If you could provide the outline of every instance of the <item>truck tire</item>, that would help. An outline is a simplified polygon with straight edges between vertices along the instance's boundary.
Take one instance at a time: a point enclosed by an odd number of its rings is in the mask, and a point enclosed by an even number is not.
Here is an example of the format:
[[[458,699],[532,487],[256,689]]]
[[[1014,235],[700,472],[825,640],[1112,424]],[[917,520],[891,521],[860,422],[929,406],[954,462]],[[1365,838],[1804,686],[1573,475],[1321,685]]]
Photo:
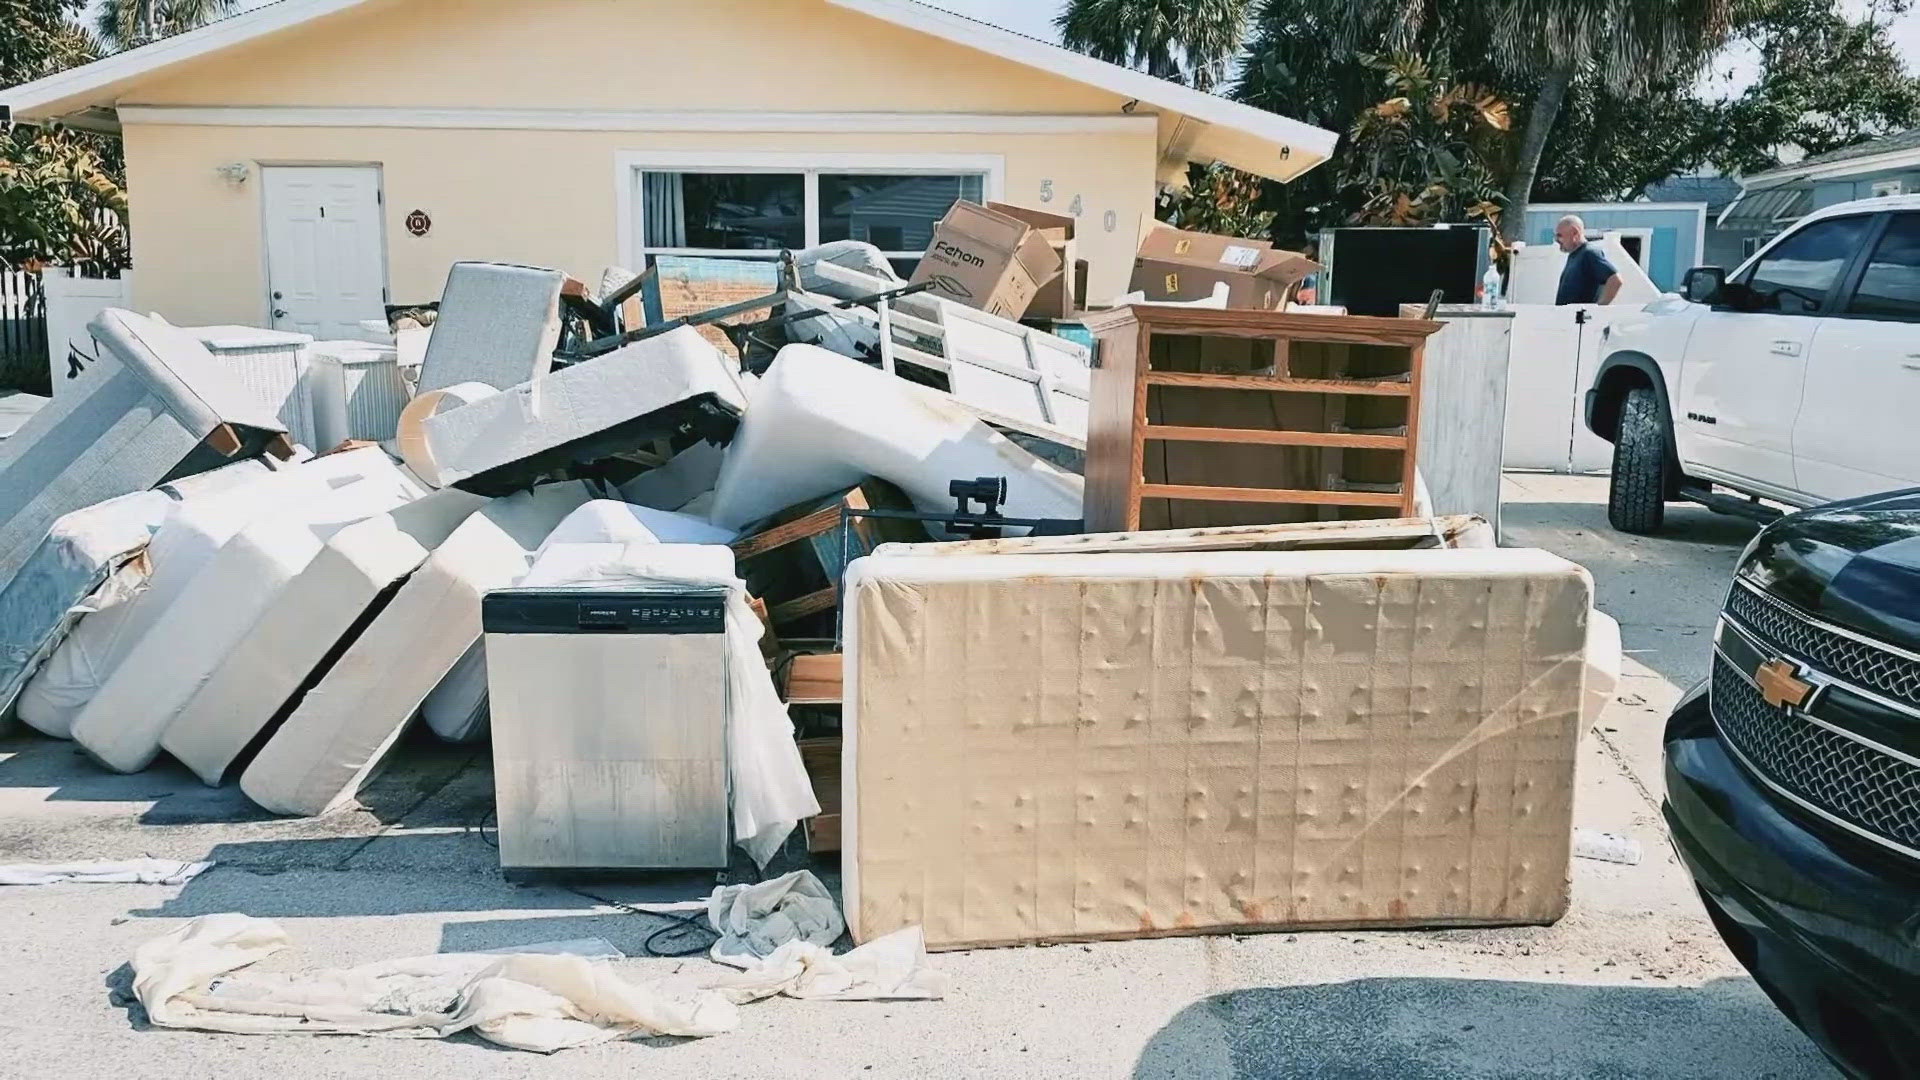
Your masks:
[[[1664,522],[1667,459],[1665,422],[1654,389],[1642,387],[1630,390],[1623,401],[1615,437],[1608,508],[1609,522],[1621,532],[1644,535],[1658,530]]]

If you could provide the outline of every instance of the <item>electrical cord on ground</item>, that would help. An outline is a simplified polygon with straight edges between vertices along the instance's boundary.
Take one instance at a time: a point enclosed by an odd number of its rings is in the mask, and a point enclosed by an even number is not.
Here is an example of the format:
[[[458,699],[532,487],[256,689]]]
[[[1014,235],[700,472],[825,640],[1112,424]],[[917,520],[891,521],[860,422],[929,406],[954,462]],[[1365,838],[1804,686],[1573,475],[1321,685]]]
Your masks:
[[[719,934],[712,929],[704,913],[697,916],[687,916],[671,912],[649,911],[615,899],[598,895],[575,886],[566,886],[568,891],[580,896],[615,908],[629,914],[669,920],[670,924],[653,932],[644,941],[642,947],[647,956],[662,958],[682,958],[705,954],[719,938]],[[699,935],[705,938],[700,944],[677,951],[663,951],[655,946],[658,940],[669,934]]]

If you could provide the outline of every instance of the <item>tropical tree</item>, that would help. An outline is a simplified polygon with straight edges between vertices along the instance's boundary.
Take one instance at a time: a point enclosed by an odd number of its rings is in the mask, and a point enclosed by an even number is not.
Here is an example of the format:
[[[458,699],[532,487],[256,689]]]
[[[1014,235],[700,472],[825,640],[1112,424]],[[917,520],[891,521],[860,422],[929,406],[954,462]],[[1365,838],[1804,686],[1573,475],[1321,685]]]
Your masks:
[[[1187,189],[1162,197],[1159,218],[1177,228],[1219,235],[1267,239],[1271,237],[1277,213],[1261,206],[1265,185],[1261,177],[1216,162],[1208,166],[1189,166]]]
[[[98,54],[97,46],[74,18],[84,6],[85,0],[0,0],[0,87],[18,85],[96,58]]]
[[[1390,96],[1362,113],[1348,134],[1349,150],[1341,170],[1341,182],[1356,193],[1359,206],[1348,218],[1354,224],[1405,226],[1480,219],[1499,226],[1503,196],[1488,161],[1497,157],[1510,125],[1508,105],[1485,87],[1453,81],[1417,57],[1400,54],[1368,59],[1369,66],[1386,75]]]
[[[1072,0],[1055,21],[1065,45],[1103,60],[1142,69],[1155,76],[1208,90],[1223,80],[1227,64],[1239,53],[1252,0]]]
[[[233,12],[238,5],[238,0],[103,0],[96,17],[95,31],[101,41],[115,51],[138,47],[168,36],[196,28]]]
[[[1532,93],[1505,185],[1507,207],[1501,223],[1505,237],[1518,238],[1543,155],[1571,88],[1583,74],[1591,74],[1617,93],[1633,93],[1700,70],[1727,40],[1738,0],[1406,0],[1322,0],[1340,31],[1335,47],[1358,48],[1368,41],[1384,41],[1390,49],[1414,53],[1441,28],[1460,38],[1487,43],[1489,60],[1509,81],[1532,84]]]

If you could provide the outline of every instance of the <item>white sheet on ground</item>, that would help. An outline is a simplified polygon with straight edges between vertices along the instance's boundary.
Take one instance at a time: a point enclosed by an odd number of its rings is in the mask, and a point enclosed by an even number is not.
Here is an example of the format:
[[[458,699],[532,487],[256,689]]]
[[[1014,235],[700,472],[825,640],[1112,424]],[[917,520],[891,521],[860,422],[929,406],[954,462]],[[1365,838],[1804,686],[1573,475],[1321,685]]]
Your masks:
[[[121,663],[186,590],[197,573],[227,541],[253,521],[326,493],[339,481],[363,472],[366,454],[380,454],[375,448],[319,458],[212,491],[201,489],[173,506],[146,548],[151,571],[145,588],[123,602],[102,608],[83,618],[32,678],[20,696],[19,716],[41,731],[64,734]]]
[[[383,962],[352,968],[279,975],[232,974],[288,947],[287,934],[273,921],[228,913],[200,917],[138,947],[132,960],[134,993],[155,1026],[243,1034],[352,1034],[407,1038],[442,1038],[467,1029],[502,1046],[544,1053],[616,1040],[657,1036],[706,1037],[724,1033],[738,1026],[738,1011],[724,995],[711,991],[679,993],[626,981],[607,963],[574,955],[455,953]]]
[[[838,956],[823,946],[805,941],[789,941],[764,958],[745,964],[740,972],[715,980],[709,986],[739,1005],[780,994],[798,999],[853,1001],[878,1000],[923,1000],[944,998],[947,982],[945,975],[928,965],[922,928],[916,926],[900,929]]]
[[[719,936],[710,953],[713,960],[745,967],[769,956],[791,941],[830,947],[845,930],[845,922],[829,890],[809,871],[801,870],[759,883],[722,886],[709,897],[707,912],[712,927]]]
[[[1082,515],[1082,478],[1051,465],[1006,439],[944,394],[926,389],[825,349],[799,344],[783,347],[763,378],[728,450],[708,518],[722,527],[741,528],[795,504],[846,490],[873,475],[897,485],[924,511],[952,510],[951,479],[1005,475],[1009,493],[1002,512],[1013,517],[1077,519]]]
[[[554,543],[661,543],[728,544],[737,536],[733,531],[719,529],[698,518],[612,500],[593,500],[573,512],[544,540],[529,561],[530,565]],[[484,641],[475,641],[421,706],[422,718],[436,735],[452,743],[468,743],[479,739],[487,734],[489,719]]]
[[[307,496],[250,522],[208,558],[189,583],[118,663],[73,722],[72,737],[101,763],[116,771],[133,772],[146,768],[160,750],[161,733],[229,654],[242,642],[253,623],[278,603],[288,584],[312,561],[328,538],[347,525],[387,512],[425,494],[427,490],[376,447],[335,454],[328,481]],[[232,717],[234,721],[264,724],[266,717]]]
[[[321,814],[347,803],[377,767],[428,694],[481,635],[480,602],[487,590],[509,586],[525,573],[530,554],[565,516],[597,494],[586,482],[569,481],[498,499],[465,520],[407,581],[302,700],[242,774],[241,789],[258,804],[279,814]]]
[[[112,861],[0,865],[0,886],[46,885],[67,883],[110,884],[124,883],[182,885],[214,865],[210,862],[192,862],[173,860],[144,858],[135,860]]]
[[[650,583],[721,585],[729,589],[726,623],[729,685],[728,757],[734,839],[756,864],[763,867],[801,821],[820,812],[795,742],[792,724],[758,648],[763,627],[747,602],[744,583],[730,573],[690,573],[684,546],[641,543],[573,544],[551,545],[522,580],[522,586],[627,586]]]

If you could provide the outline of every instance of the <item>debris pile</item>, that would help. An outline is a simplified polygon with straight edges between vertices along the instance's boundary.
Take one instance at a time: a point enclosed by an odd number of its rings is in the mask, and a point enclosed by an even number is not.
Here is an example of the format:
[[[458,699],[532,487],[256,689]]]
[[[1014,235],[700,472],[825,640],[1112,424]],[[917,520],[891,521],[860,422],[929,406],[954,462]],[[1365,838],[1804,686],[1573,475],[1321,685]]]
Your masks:
[[[1564,908],[1573,748],[1615,651],[1583,570],[1540,553],[1497,550],[1483,521],[1431,516],[1416,471],[1424,322],[1287,312],[1312,263],[1261,242],[1150,229],[1121,306],[1090,314],[1071,219],[1016,207],[955,204],[910,281],[872,246],[847,240],[765,261],[659,260],[640,274],[610,268],[596,290],[556,269],[458,263],[438,304],[411,310],[394,344],[312,342],[301,378],[332,380],[325,392],[251,394],[196,332],[116,309],[92,323],[101,361],[0,450],[0,708],[119,772],[144,769],[163,753],[279,814],[316,816],[349,804],[415,720],[442,740],[492,743],[503,867],[512,870],[719,867],[736,847],[763,869],[799,844],[842,853],[849,927],[863,943],[923,925],[929,948],[1282,926],[1552,921]],[[772,975],[723,989],[725,1002],[862,977],[790,948]],[[279,948],[274,927],[241,923],[186,930],[165,948],[186,953],[225,934]],[[672,1023],[621,1020],[635,1031],[719,1030],[712,1001]],[[467,1003],[500,969],[437,973]],[[170,996],[217,972],[196,970],[149,996],[158,1023]]]

